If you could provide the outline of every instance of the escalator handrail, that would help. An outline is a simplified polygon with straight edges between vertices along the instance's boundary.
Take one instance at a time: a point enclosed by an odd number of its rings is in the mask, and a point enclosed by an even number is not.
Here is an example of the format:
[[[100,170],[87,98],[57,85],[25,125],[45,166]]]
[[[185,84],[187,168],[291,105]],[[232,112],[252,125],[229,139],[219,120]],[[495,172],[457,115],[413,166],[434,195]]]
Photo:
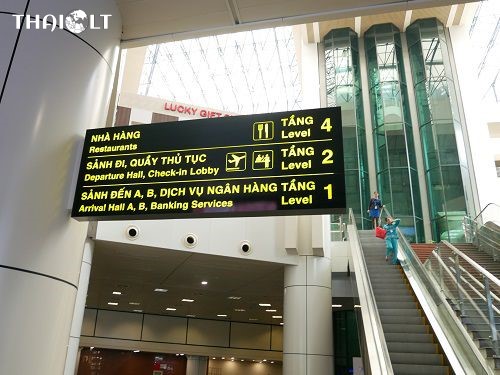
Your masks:
[[[422,263],[401,230],[398,226],[397,230],[401,247],[403,249],[402,254],[403,259],[399,258],[403,269],[423,309],[437,336],[455,374],[465,374],[469,372],[463,369],[471,370],[473,367],[478,374],[489,374],[490,369],[480,358],[481,354],[465,336],[467,333],[456,317],[453,316],[453,312]],[[457,348],[452,345],[448,340],[448,334],[442,329],[444,321],[448,318],[449,323],[450,317],[461,336],[466,340],[460,339],[468,345],[467,349],[457,352]],[[447,318],[439,317],[434,312],[441,307],[445,307],[444,311],[448,311]],[[464,357],[471,354],[478,360],[477,366],[471,365],[472,361]],[[383,210],[386,215],[393,217],[384,206]],[[440,327],[434,327],[433,321]],[[426,293],[430,298],[425,298]],[[437,332],[439,328],[442,332]],[[432,314],[432,317],[426,314]],[[435,306],[433,307],[430,302]]]
[[[358,233],[354,216],[352,209],[349,209],[349,216],[348,233],[351,246],[351,251],[353,258],[353,265],[355,270],[356,280],[360,302],[365,336],[372,340],[367,340],[368,344],[369,361],[371,374],[385,374],[389,375],[393,374],[392,364],[390,358],[380,318],[376,304],[374,300],[374,295],[370,280],[368,276],[366,263],[361,248],[362,248]]]

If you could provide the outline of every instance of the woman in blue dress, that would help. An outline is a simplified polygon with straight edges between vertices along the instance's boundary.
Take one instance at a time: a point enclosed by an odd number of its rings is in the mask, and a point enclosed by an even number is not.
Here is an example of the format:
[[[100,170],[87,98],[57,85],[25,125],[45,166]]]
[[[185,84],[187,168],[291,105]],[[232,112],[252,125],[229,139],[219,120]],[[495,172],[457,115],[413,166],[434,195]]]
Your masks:
[[[382,227],[387,231],[385,236],[386,244],[386,261],[392,252],[392,257],[391,261],[393,265],[398,264],[398,259],[397,255],[398,249],[398,238],[397,228],[400,223],[400,219],[394,219],[390,216],[386,218],[386,224]]]
[[[368,212],[373,224],[373,229],[375,229],[380,223],[379,219],[380,219],[381,210],[383,206],[378,193],[376,190],[373,194],[373,196],[370,200],[369,205],[367,212]]]

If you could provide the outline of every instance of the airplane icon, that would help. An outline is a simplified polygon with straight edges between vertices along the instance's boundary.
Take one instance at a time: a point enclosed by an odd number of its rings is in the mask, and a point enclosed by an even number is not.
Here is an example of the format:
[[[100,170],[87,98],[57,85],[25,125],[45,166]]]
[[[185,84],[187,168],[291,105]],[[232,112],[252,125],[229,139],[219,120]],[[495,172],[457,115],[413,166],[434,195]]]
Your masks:
[[[239,162],[246,157],[246,154],[244,154],[241,156],[239,156],[235,154],[231,154],[232,160],[228,160],[228,163],[234,163],[234,168],[238,168]]]
[[[232,153],[227,153],[226,156],[226,171],[242,171],[246,170],[246,152],[234,152]]]

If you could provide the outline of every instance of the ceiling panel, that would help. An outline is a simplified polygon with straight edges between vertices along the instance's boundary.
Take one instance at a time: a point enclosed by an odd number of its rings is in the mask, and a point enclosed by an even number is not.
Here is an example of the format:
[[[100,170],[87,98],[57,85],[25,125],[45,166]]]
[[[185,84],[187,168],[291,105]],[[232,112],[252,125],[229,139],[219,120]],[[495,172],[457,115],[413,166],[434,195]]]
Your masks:
[[[362,17],[361,22],[361,35],[363,35],[368,29],[374,25],[378,24],[391,23],[398,27],[400,31],[403,31],[405,16],[406,12],[395,12],[374,16],[366,16]]]
[[[272,27],[323,21],[350,19],[356,16],[367,16],[386,13],[403,12],[407,9],[417,9],[469,2],[465,0],[401,0],[397,1],[391,0],[338,0],[334,1],[328,0],[190,0],[171,2],[160,0],[117,0],[123,22],[123,31],[122,40],[125,47],[130,47],[218,34]]]
[[[437,7],[430,9],[418,9],[413,11],[412,14],[411,23],[419,19],[431,18],[435,17],[436,18],[446,25],[450,12],[452,6],[445,6],[443,7]]]
[[[95,249],[86,307],[126,311],[141,310],[145,313],[180,316],[194,315],[199,318],[216,319],[229,319],[237,321],[249,321],[272,324],[278,324],[281,320],[272,319],[273,313],[267,312],[257,304],[264,302],[271,303],[277,314],[282,314],[283,304],[283,265],[236,258],[231,258],[121,244],[97,240]],[[166,293],[154,292],[155,288],[168,289]],[[117,302],[119,306],[110,306],[107,302]],[[228,314],[227,318],[217,317],[217,314]],[[193,299],[195,302],[183,302],[182,299]],[[237,300],[227,298],[232,296],[241,297]],[[121,292],[121,295],[113,295],[113,291]],[[200,284],[203,280],[208,281],[207,285]],[[175,308],[175,311],[167,311],[166,308]]]

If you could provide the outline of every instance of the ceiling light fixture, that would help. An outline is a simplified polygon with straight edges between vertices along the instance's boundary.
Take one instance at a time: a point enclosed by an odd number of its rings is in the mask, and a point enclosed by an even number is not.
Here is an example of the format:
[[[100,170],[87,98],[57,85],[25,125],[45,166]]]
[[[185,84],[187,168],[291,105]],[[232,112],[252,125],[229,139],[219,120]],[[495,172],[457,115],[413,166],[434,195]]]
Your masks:
[[[225,357],[221,357],[222,360],[225,360]]]
[[[280,322],[280,325],[284,325],[284,323],[282,322]]]
[[[227,317],[227,315],[225,314],[217,314],[218,317]]]
[[[192,299],[182,299],[182,302],[187,302],[191,303],[195,301]]]
[[[234,309],[234,311],[239,312],[244,312],[247,310],[243,309]]]
[[[155,288],[154,290],[155,292],[159,292],[164,293],[168,291],[168,289],[159,288]]]
[[[141,350],[135,350],[132,352],[137,353],[141,352],[139,351]]]
[[[186,317],[190,317],[193,318],[197,316],[192,314],[191,314],[187,314],[189,315],[186,315]]]
[[[168,311],[175,311],[178,309],[169,307],[165,309]]]
[[[266,309],[266,312],[275,312],[278,310],[274,309]]]
[[[116,306],[118,305],[118,302],[108,302],[107,304],[109,305]]]
[[[269,307],[272,305],[268,303],[259,303],[259,306],[264,307]]]
[[[122,293],[118,291],[113,291],[112,294],[115,295],[121,295]]]
[[[201,283],[202,285],[206,285],[209,283],[206,281],[202,281]]]
[[[133,310],[133,312],[141,313],[144,311],[142,310]]]
[[[129,302],[129,305],[139,306],[141,304],[138,302]]]
[[[275,315],[273,316],[272,317],[272,318],[276,319],[280,319],[283,317],[280,315]]]
[[[332,308],[339,308],[343,306],[342,304],[332,304]]]
[[[217,357],[212,357],[213,360],[217,359],[215,358]]]
[[[228,299],[237,300],[239,300],[243,297],[237,296],[229,296]]]

